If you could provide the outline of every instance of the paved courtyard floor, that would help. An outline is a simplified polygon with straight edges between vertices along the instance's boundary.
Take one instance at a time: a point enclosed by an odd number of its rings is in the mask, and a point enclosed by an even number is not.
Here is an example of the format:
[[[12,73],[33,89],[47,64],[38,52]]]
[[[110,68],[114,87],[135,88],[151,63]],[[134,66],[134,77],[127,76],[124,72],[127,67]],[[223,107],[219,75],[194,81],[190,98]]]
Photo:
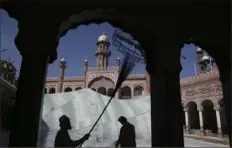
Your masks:
[[[185,147],[212,147],[210,148],[215,147],[226,147],[230,148],[229,147],[228,145],[219,144],[208,142],[203,141],[201,140],[197,140],[189,138],[185,138]],[[137,143],[137,147],[150,147],[150,141],[139,141],[138,139]]]

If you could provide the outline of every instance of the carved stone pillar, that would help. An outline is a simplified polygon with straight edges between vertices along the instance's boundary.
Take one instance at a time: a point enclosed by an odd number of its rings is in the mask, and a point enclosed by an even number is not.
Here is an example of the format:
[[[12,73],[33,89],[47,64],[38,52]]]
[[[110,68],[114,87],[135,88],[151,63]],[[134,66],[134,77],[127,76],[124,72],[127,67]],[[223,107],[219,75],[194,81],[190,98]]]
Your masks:
[[[34,56],[33,54],[27,54],[22,56],[22,62],[21,67],[18,84],[18,89],[16,95],[16,102],[14,110],[13,121],[12,126],[9,143],[9,147],[24,147],[28,146],[35,147],[37,143],[38,130],[41,116],[41,109],[44,91],[44,87],[47,70],[48,61],[50,56],[44,55],[38,55]]]
[[[130,86],[131,92],[131,99],[135,98],[134,97],[134,85],[132,85]]]
[[[200,128],[200,132],[203,137],[205,135],[204,126],[203,113],[202,115],[203,108],[201,105],[198,109],[199,116]]]
[[[15,40],[16,45],[20,52],[22,56],[22,60],[19,78],[18,81],[18,87],[16,95],[16,100],[13,115],[12,127],[11,130],[9,143],[9,147],[36,147],[38,138],[38,131],[40,123],[41,115],[41,107],[43,102],[44,88],[47,71],[48,62],[52,62],[56,59],[56,55],[57,41],[58,40],[55,26],[60,26],[58,25],[51,25],[48,21],[42,20],[39,16],[34,19],[33,18],[25,20],[23,23],[19,22],[19,31],[17,36]],[[38,28],[34,25],[41,26]]]
[[[148,49],[146,54],[147,58],[147,63],[146,68],[149,73],[150,77],[151,103],[151,127],[152,147],[184,147],[183,135],[182,116],[182,111],[180,89],[180,85],[179,74],[181,70],[180,57],[180,46],[176,45],[172,46],[172,44],[161,45],[158,49],[153,50],[153,49],[150,50]],[[169,52],[167,55],[165,48],[172,52]],[[163,57],[164,57],[169,60],[164,60]]]
[[[116,63],[117,61],[116,65],[117,63],[117,69],[118,75],[119,77],[120,69],[121,62],[120,58],[117,58],[117,59]],[[116,93],[115,97],[116,99],[120,99],[120,90],[121,86]]]
[[[184,108],[185,116],[185,121],[186,131],[189,135],[190,131],[189,120],[188,112],[188,108],[186,107]]]
[[[214,107],[214,109],[216,113],[216,117],[218,130],[218,135],[221,139],[223,136],[223,134],[221,124],[220,110],[220,106],[218,105]]]

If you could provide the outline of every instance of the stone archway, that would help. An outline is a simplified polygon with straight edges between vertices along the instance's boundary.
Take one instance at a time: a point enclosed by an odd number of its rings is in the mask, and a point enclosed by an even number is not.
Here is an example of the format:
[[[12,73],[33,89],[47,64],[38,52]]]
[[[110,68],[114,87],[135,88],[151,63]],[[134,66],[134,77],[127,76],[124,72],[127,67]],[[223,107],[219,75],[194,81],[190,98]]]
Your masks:
[[[219,107],[220,105],[220,116],[222,132],[225,136],[226,135],[228,134],[228,127],[225,114],[225,108],[223,99],[220,99],[218,102]]]
[[[109,88],[108,91],[107,95],[110,96],[113,94],[114,90],[114,88]]]
[[[103,95],[107,95],[107,91],[105,87],[99,87],[97,91],[99,91],[97,92]]]
[[[199,114],[197,108],[197,104],[195,102],[191,101],[187,103],[186,106],[188,114],[189,125],[191,129],[200,129]]]
[[[75,88],[75,90],[79,90],[83,88],[82,87],[79,87]]]
[[[64,90],[64,92],[71,92],[72,90],[72,88],[70,87],[66,87]]]
[[[121,88],[120,91],[120,99],[131,99],[132,96],[131,89],[129,86],[125,86]]]
[[[94,79],[88,84],[88,88],[91,88],[93,90],[94,88],[96,92],[99,92],[99,88],[100,89],[100,93],[104,95],[108,95],[108,90],[110,90],[110,88],[114,88],[115,87],[114,82],[110,79],[106,77],[101,76],[99,77],[98,77]]]
[[[92,88],[90,89],[96,92],[96,89],[94,88]]]
[[[53,87],[49,89],[49,94],[52,94],[56,93],[56,89]]]
[[[212,101],[210,100],[204,100],[201,104],[201,105],[203,108],[203,118],[204,128],[205,130],[209,130],[213,132],[213,133],[217,133],[217,125],[216,114],[214,110],[214,105]]]
[[[138,96],[143,95],[144,89],[142,86],[136,86],[134,89],[134,96]]]

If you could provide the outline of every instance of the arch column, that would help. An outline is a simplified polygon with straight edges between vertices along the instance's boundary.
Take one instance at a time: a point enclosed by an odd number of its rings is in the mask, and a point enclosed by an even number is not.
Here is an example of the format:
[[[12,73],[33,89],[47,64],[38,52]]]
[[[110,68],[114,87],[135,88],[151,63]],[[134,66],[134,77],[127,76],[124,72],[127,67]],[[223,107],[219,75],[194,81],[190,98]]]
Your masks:
[[[146,49],[147,62],[146,69],[150,75],[151,105],[151,127],[152,147],[184,147],[183,133],[182,118],[182,111],[180,89],[180,83],[179,74],[181,70],[180,58],[180,54],[181,50],[179,44],[172,40],[166,39],[160,42],[171,41],[173,43],[168,43],[162,45],[155,49]],[[167,52],[165,49],[169,49],[168,55]],[[169,60],[164,61],[163,57]]]
[[[186,107],[184,108],[185,116],[185,121],[186,131],[189,135],[190,131],[189,120],[188,110],[188,107]]]
[[[200,130],[201,135],[204,136],[205,135],[204,126],[203,115],[202,110],[203,112],[203,108],[201,105],[198,109],[199,116]]]
[[[16,101],[13,114],[13,119],[9,142],[9,147],[36,147],[38,138],[38,131],[40,123],[41,115],[41,108],[43,101],[44,89],[48,63],[53,62],[56,57],[57,34],[53,32],[56,25],[47,24],[46,20],[40,20],[39,16],[34,19],[29,19],[30,22],[25,21],[21,24],[19,21],[19,31],[15,41],[17,48],[19,49],[22,56],[22,61],[18,83],[18,87],[16,95]],[[42,28],[36,28],[37,24]],[[49,26],[54,26],[50,28]]]
[[[221,121],[220,110],[220,106],[218,105],[213,107],[215,108],[214,109],[216,113],[216,117],[218,130],[218,135],[221,139],[223,136],[223,134],[221,126]]]

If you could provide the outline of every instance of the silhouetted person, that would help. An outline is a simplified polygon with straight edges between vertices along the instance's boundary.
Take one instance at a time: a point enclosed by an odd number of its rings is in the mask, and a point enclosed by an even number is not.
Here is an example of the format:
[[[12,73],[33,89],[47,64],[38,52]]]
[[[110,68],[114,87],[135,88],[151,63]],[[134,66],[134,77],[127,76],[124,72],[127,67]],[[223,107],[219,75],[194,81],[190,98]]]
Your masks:
[[[71,126],[69,117],[68,117],[65,115],[64,115],[59,118],[60,125],[60,129],[57,133],[57,134],[55,138],[55,143],[54,147],[76,147],[78,146],[86,140],[88,140],[90,135],[88,134],[87,134],[82,138],[78,140],[73,141],[70,137],[70,136],[68,132],[72,127]]]
[[[136,139],[135,133],[135,129],[134,125],[133,125],[127,121],[127,120],[124,116],[120,116],[122,117],[119,117],[118,121],[122,124],[122,128],[121,126],[119,137],[117,141],[115,146],[118,147],[120,143],[120,147],[136,147],[136,142],[135,137]]]

